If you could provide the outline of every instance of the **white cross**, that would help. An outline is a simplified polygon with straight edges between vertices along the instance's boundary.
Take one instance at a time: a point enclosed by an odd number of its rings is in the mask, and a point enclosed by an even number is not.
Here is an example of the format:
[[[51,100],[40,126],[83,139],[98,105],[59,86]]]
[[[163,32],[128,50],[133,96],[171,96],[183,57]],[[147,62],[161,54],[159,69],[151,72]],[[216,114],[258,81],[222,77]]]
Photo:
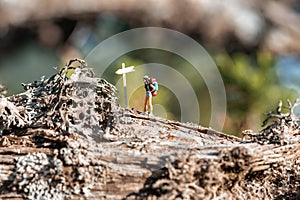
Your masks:
[[[134,70],[134,66],[130,66],[126,68],[125,67],[125,63],[122,63],[122,68],[117,70],[115,73],[121,75],[122,73],[123,77],[123,81],[124,95],[124,101],[125,107],[126,109],[128,105],[127,100],[127,96],[126,81],[126,73],[132,72],[136,71]]]

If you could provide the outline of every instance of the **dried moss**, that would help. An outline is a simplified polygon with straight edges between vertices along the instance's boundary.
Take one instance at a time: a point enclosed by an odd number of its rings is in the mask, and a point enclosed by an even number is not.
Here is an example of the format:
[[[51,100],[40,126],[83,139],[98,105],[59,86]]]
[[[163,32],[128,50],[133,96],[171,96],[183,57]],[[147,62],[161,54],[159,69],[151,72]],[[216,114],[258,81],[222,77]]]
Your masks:
[[[87,67],[86,63],[78,58],[70,61],[67,65],[56,74],[47,79],[41,78],[41,80],[26,84],[22,84],[26,92],[13,96],[0,99],[0,113],[1,117],[0,124],[0,129],[3,133],[8,134],[13,132],[18,128],[37,128],[54,129],[58,134],[73,133],[80,134],[88,138],[101,140],[104,130],[112,126],[113,122],[112,104],[116,103],[115,91],[115,87],[103,79],[99,78],[95,78],[92,69]]]

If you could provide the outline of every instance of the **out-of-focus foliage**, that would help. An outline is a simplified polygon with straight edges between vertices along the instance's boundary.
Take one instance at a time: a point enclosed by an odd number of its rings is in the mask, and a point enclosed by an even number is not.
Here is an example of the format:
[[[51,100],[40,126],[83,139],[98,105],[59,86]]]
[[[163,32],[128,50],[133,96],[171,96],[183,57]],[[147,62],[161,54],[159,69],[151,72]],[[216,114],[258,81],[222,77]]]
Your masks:
[[[241,53],[237,53],[232,55],[229,55],[225,52],[217,54],[215,58],[224,80],[227,94],[228,109],[227,110],[227,120],[225,126],[228,132],[238,133],[238,130],[250,128],[256,130],[260,128],[259,126],[265,117],[262,113],[266,113],[275,108],[279,101],[279,100],[288,98],[292,99],[296,99],[296,93],[283,87],[279,82],[274,66],[275,62],[274,56],[268,52],[262,51],[258,51],[252,56]]]

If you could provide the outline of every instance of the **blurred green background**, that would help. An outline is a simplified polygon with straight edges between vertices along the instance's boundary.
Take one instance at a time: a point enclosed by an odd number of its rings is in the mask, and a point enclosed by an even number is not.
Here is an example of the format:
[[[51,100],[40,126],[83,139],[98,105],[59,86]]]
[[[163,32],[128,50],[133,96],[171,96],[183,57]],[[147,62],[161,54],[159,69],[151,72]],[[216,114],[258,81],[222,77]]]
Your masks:
[[[205,48],[217,65],[225,85],[227,100],[227,112],[223,132],[240,136],[241,130],[252,129],[257,132],[262,128],[261,123],[265,117],[265,113],[275,109],[279,101],[287,99],[295,100],[299,96],[300,82],[300,4],[297,0],[283,1],[252,1],[232,0],[216,1],[194,0],[170,1],[147,0],[141,1],[135,0],[119,1],[109,0],[99,1],[95,0],[85,1],[68,0],[59,2],[47,0],[42,1],[32,0],[25,1],[5,0],[0,0],[0,83],[5,84],[8,90],[8,96],[22,91],[21,83],[33,81],[44,75],[48,76],[56,72],[53,67],[61,67],[71,58],[83,58],[102,41],[120,32],[135,28],[151,26],[168,28],[182,32],[195,40]],[[120,77],[115,75],[114,71],[124,62],[129,65],[140,65],[152,62],[161,63],[175,69],[180,68],[188,70],[181,73],[188,77],[192,77],[193,72],[187,61],[171,53],[153,49],[145,49],[131,52],[116,59],[102,76],[116,85]],[[180,120],[180,112],[178,98],[165,86],[161,86],[158,97],[154,98],[155,108],[155,114],[169,119]],[[198,99],[201,116],[199,124],[205,126],[209,125],[211,104],[209,94],[205,85],[201,79],[189,79]],[[142,111],[144,101],[144,90],[141,85],[131,96],[129,100],[129,106]],[[129,75],[129,86],[131,81],[142,81],[143,72]],[[122,98],[122,91],[120,91],[120,104],[123,105]]]

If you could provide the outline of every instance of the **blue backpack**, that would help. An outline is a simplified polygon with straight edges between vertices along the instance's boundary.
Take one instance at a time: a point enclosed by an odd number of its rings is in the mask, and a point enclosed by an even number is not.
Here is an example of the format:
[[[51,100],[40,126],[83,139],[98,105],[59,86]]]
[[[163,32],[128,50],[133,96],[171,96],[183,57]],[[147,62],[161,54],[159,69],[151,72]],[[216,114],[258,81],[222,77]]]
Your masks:
[[[154,78],[150,78],[151,83],[155,88],[154,92],[153,90],[152,92],[152,96],[157,96],[158,92],[157,94],[158,90],[158,84],[156,79]]]

